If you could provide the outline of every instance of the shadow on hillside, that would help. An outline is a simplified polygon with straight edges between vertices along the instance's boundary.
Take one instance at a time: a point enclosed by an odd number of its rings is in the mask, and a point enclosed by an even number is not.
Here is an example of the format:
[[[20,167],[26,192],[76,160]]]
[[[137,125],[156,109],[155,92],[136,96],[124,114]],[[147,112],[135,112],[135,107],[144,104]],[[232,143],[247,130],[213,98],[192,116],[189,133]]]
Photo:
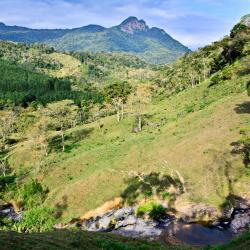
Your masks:
[[[233,207],[237,209],[241,207],[248,207],[249,205],[249,204],[248,200],[241,197],[233,194],[229,194],[225,199],[224,203],[220,206],[225,209],[225,208],[229,207],[227,208]]]
[[[246,168],[249,168],[250,164],[250,149],[248,144],[246,143],[240,142],[242,141],[236,141],[238,142],[233,142],[232,141],[231,146],[233,146],[233,148],[231,152],[232,155],[241,155],[243,158],[243,163]]]
[[[168,199],[170,204],[174,202],[177,196],[183,193],[185,189],[183,184],[179,178],[168,175],[162,175],[159,173],[153,172],[147,175],[139,174],[126,180],[127,185],[126,189],[122,192],[121,196],[127,204],[133,204],[137,202],[141,198],[147,199],[155,195],[164,199]],[[176,192],[170,194],[168,191],[169,188],[174,188]]]
[[[70,153],[72,150],[78,148],[80,145],[77,143],[89,137],[93,130],[93,128],[91,128],[85,129],[87,128],[79,130],[78,130],[65,135],[65,151],[66,153]],[[58,134],[51,139],[49,143],[50,149],[54,151],[59,152],[63,149],[62,148],[61,136]]]
[[[237,104],[235,108],[234,109],[237,114],[250,114],[250,102],[245,102],[241,104]]]
[[[69,139],[70,140],[74,143],[76,143],[84,139],[88,138],[93,131],[95,129],[91,128],[83,128],[85,129],[78,130],[71,133],[70,132]]]
[[[233,173],[233,171],[232,162],[231,162],[228,160],[229,154],[225,153],[223,155],[218,158],[217,157],[217,162],[221,162],[218,170],[219,176],[218,174],[219,181],[217,185],[216,186],[216,193],[220,198],[224,199],[225,197],[225,187],[230,196],[231,195],[234,194],[234,186],[235,184],[238,180]],[[213,156],[216,157],[218,156]]]
[[[68,199],[67,195],[65,195],[62,197],[62,201],[57,203],[55,206],[55,216],[56,218],[60,218],[63,214],[63,213],[68,207]]]

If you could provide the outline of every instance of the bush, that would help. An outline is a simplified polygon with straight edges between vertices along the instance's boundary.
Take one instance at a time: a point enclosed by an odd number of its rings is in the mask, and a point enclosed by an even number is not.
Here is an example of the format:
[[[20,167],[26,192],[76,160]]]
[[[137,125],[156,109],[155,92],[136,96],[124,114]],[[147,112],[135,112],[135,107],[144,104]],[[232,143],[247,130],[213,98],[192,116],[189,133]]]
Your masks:
[[[8,175],[4,176],[2,174],[0,177],[0,191],[3,195],[3,193],[8,186],[10,188],[14,186],[15,188],[15,184],[16,176],[14,175]]]
[[[18,231],[25,232],[43,232],[48,231],[53,229],[53,225],[57,222],[54,216],[53,211],[51,208],[41,207],[37,207],[29,210],[24,213],[24,217],[20,223],[16,224]]]
[[[221,79],[219,75],[220,74],[215,74],[215,75],[211,77],[209,86],[207,87],[211,87],[220,83]]]
[[[152,201],[150,201],[138,207],[136,211],[136,215],[140,217],[142,217],[146,215],[147,214],[149,215],[151,219],[158,220],[162,218],[166,215],[166,209],[159,203]]]
[[[31,180],[31,181],[23,185],[23,187],[19,190],[18,197],[18,198],[22,200],[23,204],[25,209],[33,208],[38,206],[42,204],[46,197],[47,191],[43,189],[42,185],[36,180]]]

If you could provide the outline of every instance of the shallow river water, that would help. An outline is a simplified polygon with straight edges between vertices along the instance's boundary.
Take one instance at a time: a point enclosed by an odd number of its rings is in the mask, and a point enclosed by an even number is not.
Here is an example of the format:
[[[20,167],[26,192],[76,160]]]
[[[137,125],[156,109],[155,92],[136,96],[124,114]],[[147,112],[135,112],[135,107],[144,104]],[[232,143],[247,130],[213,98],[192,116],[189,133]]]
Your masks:
[[[233,239],[234,235],[229,229],[225,229],[214,227],[207,227],[200,224],[187,224],[179,222],[177,223],[173,223],[168,226],[162,233],[161,238],[166,244],[169,244],[171,241],[176,240],[177,242],[181,242],[189,245],[196,246],[218,245],[227,243],[231,241]]]

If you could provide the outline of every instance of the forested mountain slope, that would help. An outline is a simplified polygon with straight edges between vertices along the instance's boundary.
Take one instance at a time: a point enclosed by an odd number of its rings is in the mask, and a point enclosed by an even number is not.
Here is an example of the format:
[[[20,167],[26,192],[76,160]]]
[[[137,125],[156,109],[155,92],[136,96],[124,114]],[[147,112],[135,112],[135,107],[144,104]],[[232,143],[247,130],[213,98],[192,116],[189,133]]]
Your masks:
[[[175,40],[163,30],[155,27],[150,29],[143,20],[139,20],[135,17],[129,17],[119,25],[111,28],[106,28],[96,25],[90,25],[79,28],[72,29],[38,30],[15,26],[8,26],[2,23],[0,25],[0,39],[18,42],[33,43],[46,43],[54,47],[59,50],[72,51],[105,52],[124,52],[134,54],[148,62],[157,64],[171,62],[190,50],[179,42]]]

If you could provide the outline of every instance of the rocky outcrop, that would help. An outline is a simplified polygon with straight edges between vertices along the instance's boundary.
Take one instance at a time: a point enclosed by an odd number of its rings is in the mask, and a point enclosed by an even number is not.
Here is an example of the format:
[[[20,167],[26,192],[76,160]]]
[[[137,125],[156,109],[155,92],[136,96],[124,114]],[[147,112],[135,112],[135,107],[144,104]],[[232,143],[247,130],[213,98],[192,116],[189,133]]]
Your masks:
[[[178,213],[178,217],[183,221],[187,223],[198,222],[208,222],[216,220],[220,217],[220,214],[216,208],[212,206],[208,206],[203,204],[185,204],[181,206],[177,206],[176,209]]]
[[[242,232],[250,228],[250,209],[246,210],[242,210],[244,209],[240,210],[236,210],[233,218],[230,224],[230,228],[233,232],[237,234]]]
[[[14,208],[10,205],[7,205],[3,206],[0,210],[0,216],[3,217],[7,217],[14,221],[14,222],[18,222],[22,220],[23,213],[21,212],[15,212]]]
[[[153,238],[158,237],[161,233],[164,227],[173,221],[173,217],[168,217],[164,220],[160,221],[149,220],[145,220],[141,218],[138,218],[135,214],[135,207],[126,207],[119,209],[110,211],[104,215],[89,219],[82,222],[81,226],[83,230],[103,232],[111,232],[116,234],[120,234],[126,236],[141,238]]]
[[[120,24],[120,28],[123,32],[127,33],[132,34],[137,31],[145,31],[149,30],[149,28],[146,24],[144,20],[139,20],[135,17],[129,17]]]

